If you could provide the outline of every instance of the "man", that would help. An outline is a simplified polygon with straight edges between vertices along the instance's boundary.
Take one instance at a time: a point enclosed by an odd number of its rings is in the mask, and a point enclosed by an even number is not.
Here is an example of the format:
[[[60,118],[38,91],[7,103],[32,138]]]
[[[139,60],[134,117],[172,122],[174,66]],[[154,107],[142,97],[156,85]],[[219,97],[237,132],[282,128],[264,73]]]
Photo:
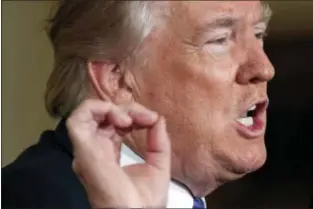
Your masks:
[[[235,180],[261,167],[266,159],[264,139],[268,101],[267,94],[267,82],[273,78],[274,70],[263,50],[263,40],[271,12],[265,3],[257,1],[124,1],[81,0],[77,1],[63,0],[52,21],[50,36],[55,51],[55,65],[47,86],[46,101],[47,109],[52,116],[63,118],[56,130],[43,133],[39,142],[25,151],[17,160],[3,170],[3,203],[5,207],[143,207],[204,208],[203,198],[225,182]]]

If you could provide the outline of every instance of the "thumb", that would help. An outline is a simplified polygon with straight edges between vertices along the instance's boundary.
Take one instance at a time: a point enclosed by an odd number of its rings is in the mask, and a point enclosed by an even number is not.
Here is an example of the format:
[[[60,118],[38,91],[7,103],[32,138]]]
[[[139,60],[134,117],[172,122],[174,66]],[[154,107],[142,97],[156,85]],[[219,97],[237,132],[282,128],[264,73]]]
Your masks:
[[[166,125],[164,117],[160,117],[158,121],[155,124],[148,132],[146,154],[146,163],[158,169],[169,173],[170,171],[171,155],[171,149],[169,137],[166,129]]]

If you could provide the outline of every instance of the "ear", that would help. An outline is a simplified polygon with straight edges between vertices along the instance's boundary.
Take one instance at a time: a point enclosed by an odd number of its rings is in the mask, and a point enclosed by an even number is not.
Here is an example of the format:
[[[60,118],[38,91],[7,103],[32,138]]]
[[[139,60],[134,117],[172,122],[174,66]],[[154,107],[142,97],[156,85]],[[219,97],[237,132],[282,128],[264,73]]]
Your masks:
[[[96,93],[101,100],[110,101],[116,103],[120,103],[128,101],[126,100],[131,100],[132,96],[131,90],[124,81],[124,77],[119,66],[114,63],[103,61],[88,61],[88,74],[91,83]]]

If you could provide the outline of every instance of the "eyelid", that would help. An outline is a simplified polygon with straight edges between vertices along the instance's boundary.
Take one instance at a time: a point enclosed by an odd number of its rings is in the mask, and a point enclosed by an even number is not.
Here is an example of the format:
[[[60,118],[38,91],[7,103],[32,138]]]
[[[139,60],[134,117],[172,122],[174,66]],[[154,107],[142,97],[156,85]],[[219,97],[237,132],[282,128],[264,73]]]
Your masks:
[[[268,33],[268,32],[267,28],[263,28],[265,29],[260,29],[255,31],[255,36],[260,35],[262,35],[262,37],[259,37],[263,39],[263,38],[267,37]]]
[[[210,35],[207,39],[206,43],[214,43],[216,41],[223,39],[230,39],[232,35],[232,31],[228,30],[227,31],[225,30],[219,32],[215,32],[215,34],[210,37]]]
[[[262,34],[263,36],[267,36],[268,35],[268,31],[263,31],[255,33],[258,34]]]
[[[262,31],[260,32],[264,32],[268,31],[268,28],[267,27],[259,27],[255,28],[255,31],[259,32]]]
[[[257,24],[254,28],[255,31],[260,31],[264,32],[268,31],[268,27],[267,24]]]
[[[219,37],[221,38],[212,39],[206,42],[206,44],[213,44],[222,45],[227,44],[225,43],[229,41],[229,38],[227,37]]]
[[[264,22],[260,22],[254,25],[255,28],[259,28],[266,29],[268,27],[268,23]]]

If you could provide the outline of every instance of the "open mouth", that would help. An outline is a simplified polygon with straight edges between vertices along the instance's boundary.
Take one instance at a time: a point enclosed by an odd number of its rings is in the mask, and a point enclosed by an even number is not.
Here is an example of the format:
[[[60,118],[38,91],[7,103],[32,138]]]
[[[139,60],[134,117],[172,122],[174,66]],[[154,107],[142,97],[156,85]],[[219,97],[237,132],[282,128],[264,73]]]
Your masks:
[[[257,105],[254,105],[247,110],[249,111],[247,111],[237,119],[238,122],[247,127],[253,126],[254,122],[254,117],[256,114]]]
[[[265,132],[266,118],[266,110],[268,105],[268,101],[266,100],[267,101],[258,102],[251,105],[247,110],[242,113],[238,119],[236,119],[238,131],[242,134],[247,138],[254,138],[259,136]]]

